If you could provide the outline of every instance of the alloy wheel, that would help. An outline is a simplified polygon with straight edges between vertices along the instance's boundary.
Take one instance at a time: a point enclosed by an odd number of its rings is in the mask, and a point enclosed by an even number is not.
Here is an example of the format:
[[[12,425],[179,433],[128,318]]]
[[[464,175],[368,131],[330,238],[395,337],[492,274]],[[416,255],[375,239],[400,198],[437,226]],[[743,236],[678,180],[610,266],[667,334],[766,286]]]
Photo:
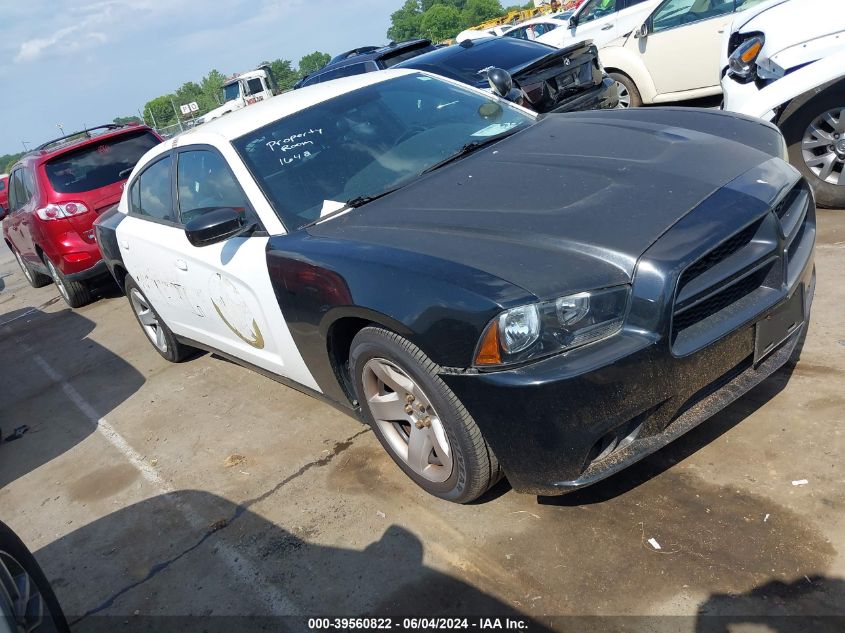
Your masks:
[[[806,165],[820,180],[835,185],[845,186],[845,107],[830,109],[821,114],[812,121],[805,131],[802,141],[802,156]]]
[[[151,307],[145,297],[136,289],[132,288],[129,295],[130,302],[134,310],[143,330],[153,345],[163,353],[166,353],[168,348],[167,343],[163,329]]]
[[[437,483],[445,482],[451,476],[453,467],[452,449],[443,424],[429,398],[415,381],[404,371],[392,362],[383,358],[373,358],[364,365],[362,379],[366,403],[383,436],[396,456],[409,466],[416,473],[427,480]]]
[[[13,252],[21,269],[27,280],[31,283],[33,282],[33,278],[31,273],[29,269],[25,264],[23,260],[21,255],[16,251]]]
[[[618,95],[618,100],[617,109],[623,109],[631,107],[631,96],[626,86],[619,81],[615,81],[616,86]]]
[[[69,294],[61,277],[51,260],[45,257],[49,272],[61,295],[65,301],[70,302]]]

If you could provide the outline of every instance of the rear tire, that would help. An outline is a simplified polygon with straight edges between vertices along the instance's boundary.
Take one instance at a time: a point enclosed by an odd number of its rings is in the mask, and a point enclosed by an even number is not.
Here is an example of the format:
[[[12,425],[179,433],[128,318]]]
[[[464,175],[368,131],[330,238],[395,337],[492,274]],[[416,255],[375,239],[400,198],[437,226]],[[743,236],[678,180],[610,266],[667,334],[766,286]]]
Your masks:
[[[45,254],[44,259],[51,276],[59,291],[61,296],[71,308],[79,308],[92,302],[92,296],[90,290],[86,283],[81,281],[73,281],[66,278],[63,274]]]
[[[633,80],[625,74],[617,72],[612,72],[607,75],[616,82],[618,93],[619,91],[619,102],[617,106],[618,109],[625,109],[631,107],[638,107],[642,105],[642,99],[637,87]]]
[[[127,297],[137,322],[155,350],[165,359],[174,363],[182,362],[192,356],[199,350],[179,342],[173,333],[160,317],[135,281],[127,274],[124,283]]]
[[[402,470],[416,483],[430,494],[455,503],[467,503],[475,500],[501,479],[502,473],[497,460],[468,411],[438,375],[439,369],[418,347],[395,333],[379,327],[365,327],[352,340],[349,363],[354,386],[364,419],[370,424],[383,447]]]
[[[817,205],[829,208],[845,208],[845,99],[840,88],[821,93],[799,108],[780,123],[788,148],[790,163],[798,169],[807,179],[814,191]],[[826,161],[830,161],[829,169]]]
[[[23,274],[30,285],[35,288],[43,287],[52,282],[52,278],[42,273],[36,271],[27,263],[16,249],[12,248],[12,251]]]

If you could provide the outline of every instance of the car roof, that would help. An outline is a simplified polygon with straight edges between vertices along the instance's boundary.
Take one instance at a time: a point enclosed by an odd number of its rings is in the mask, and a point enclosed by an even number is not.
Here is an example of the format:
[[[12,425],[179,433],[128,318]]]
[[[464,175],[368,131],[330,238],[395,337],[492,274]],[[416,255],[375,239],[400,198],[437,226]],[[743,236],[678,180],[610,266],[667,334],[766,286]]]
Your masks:
[[[511,37],[493,37],[473,39],[422,54],[398,64],[393,68],[420,68],[424,66],[428,69],[439,67],[448,67],[452,65],[450,60],[456,56],[473,51],[477,54],[483,55],[484,51],[493,48],[516,50],[520,48],[536,47],[538,54],[538,58],[553,51],[551,47],[543,43]],[[478,65],[479,69],[484,68],[484,65]]]
[[[23,155],[16,163],[44,163],[56,157],[85,146],[95,144],[104,140],[120,136],[131,132],[147,130],[152,131],[148,126],[141,124],[108,124],[84,130],[47,142]],[[80,136],[86,132],[88,136]]]
[[[347,53],[340,59],[331,62],[313,74],[318,74],[324,71],[337,68],[354,63],[370,60],[376,60],[389,53],[394,53],[409,49],[431,45],[431,41],[427,39],[415,39],[397,43],[393,43],[365,52],[354,54],[354,50]],[[366,49],[371,47],[361,47]]]
[[[421,72],[413,70],[386,70],[356,75],[327,82],[310,85],[294,91],[290,91],[230,113],[184,132],[174,139],[177,145],[183,145],[201,142],[201,137],[214,137],[230,141],[280,119],[333,98],[364,87],[380,83],[396,77]]]

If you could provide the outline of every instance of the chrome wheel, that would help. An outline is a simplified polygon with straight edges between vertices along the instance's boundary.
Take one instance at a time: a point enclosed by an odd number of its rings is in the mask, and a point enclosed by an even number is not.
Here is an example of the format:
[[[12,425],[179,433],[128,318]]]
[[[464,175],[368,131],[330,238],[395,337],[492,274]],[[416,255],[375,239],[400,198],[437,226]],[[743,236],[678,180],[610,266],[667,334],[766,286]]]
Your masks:
[[[14,251],[14,254],[21,269],[27,280],[32,284],[33,280],[32,274],[29,269],[26,265],[21,256],[17,251]]]
[[[49,272],[61,295],[66,302],[70,302],[70,298],[66,287],[52,261],[45,256],[46,261]]]
[[[132,288],[129,294],[130,302],[142,328],[154,346],[163,353],[166,353],[168,348],[163,328],[161,326],[156,315],[151,308],[145,297],[136,289]]]
[[[618,104],[616,107],[619,109],[629,108],[631,105],[631,96],[626,86],[619,81],[615,81],[616,86],[618,94]]]
[[[801,147],[803,159],[806,165],[820,180],[835,185],[845,185],[845,107],[830,109],[820,115],[810,123],[804,134]]]
[[[394,363],[382,358],[373,358],[364,365],[362,380],[367,405],[381,432],[393,452],[416,473],[427,480],[437,483],[445,482],[451,476],[453,467],[452,450],[442,422],[427,396],[413,379]]]

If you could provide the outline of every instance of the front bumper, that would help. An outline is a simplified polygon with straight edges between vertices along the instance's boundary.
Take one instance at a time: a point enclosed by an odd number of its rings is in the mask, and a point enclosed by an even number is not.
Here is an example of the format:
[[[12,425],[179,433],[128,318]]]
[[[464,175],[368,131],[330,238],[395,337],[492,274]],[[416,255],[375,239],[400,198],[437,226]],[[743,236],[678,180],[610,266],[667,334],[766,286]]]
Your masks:
[[[608,77],[605,77],[600,85],[595,87],[584,93],[576,95],[557,105],[551,112],[555,113],[587,110],[596,109],[609,109],[616,108],[619,102],[618,95],[618,91],[615,82]]]
[[[806,329],[815,287],[813,248],[815,240],[815,205],[809,204],[802,228],[789,229],[793,242],[783,235],[761,259],[775,263],[773,252],[783,255],[782,272],[775,287],[750,296],[764,301],[743,304],[741,299],[727,308],[721,326],[698,338],[673,337],[675,290],[684,271],[730,237],[743,222],[760,222],[761,231],[780,225],[774,209],[788,188],[752,191],[755,181],[759,189],[763,173],[753,169],[734,190],[724,190],[700,207],[675,226],[642,257],[635,276],[632,307],[625,327],[619,335],[524,367],[489,373],[445,373],[441,376],[469,411],[500,461],[512,486],[518,491],[539,494],[560,494],[600,481],[647,456],[715,414],[775,372],[789,360]],[[755,333],[759,324],[778,312],[799,292],[804,302],[804,323],[766,355],[755,356]],[[714,211],[725,213],[741,224],[724,227],[714,243],[705,232],[713,229]],[[751,249],[757,249],[761,243],[755,236]],[[779,160],[779,170],[792,170]],[[772,264],[772,274],[779,273],[778,264]]]
[[[746,83],[742,83],[725,74],[721,81],[723,96],[722,109],[728,111],[764,119],[771,122],[776,118],[776,113],[765,88],[761,88],[753,81]]]

